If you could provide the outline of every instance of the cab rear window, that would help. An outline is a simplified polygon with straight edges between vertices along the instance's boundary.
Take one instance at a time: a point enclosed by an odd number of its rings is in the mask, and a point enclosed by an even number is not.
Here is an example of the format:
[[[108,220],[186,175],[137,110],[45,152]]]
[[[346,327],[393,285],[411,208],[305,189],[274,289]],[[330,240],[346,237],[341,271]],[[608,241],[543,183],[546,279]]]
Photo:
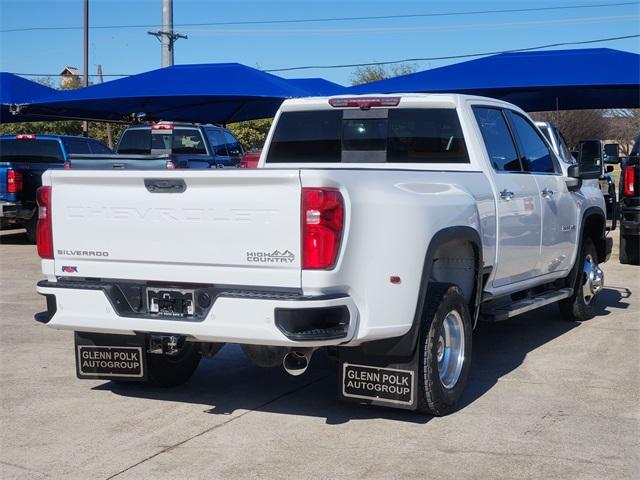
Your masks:
[[[58,141],[42,139],[35,140],[31,139],[0,139],[0,157],[1,161],[10,162],[38,163],[64,163],[61,147]]]
[[[206,154],[206,148],[201,134],[198,129],[180,128],[176,128],[172,130],[161,130],[153,133],[151,129],[141,128],[136,128],[125,131],[123,135],[117,150],[119,154],[157,154],[162,153],[185,154]]]
[[[275,130],[266,160],[267,163],[370,163],[375,162],[398,163],[469,163],[468,154],[456,110],[440,108],[414,109],[330,110],[282,112]]]

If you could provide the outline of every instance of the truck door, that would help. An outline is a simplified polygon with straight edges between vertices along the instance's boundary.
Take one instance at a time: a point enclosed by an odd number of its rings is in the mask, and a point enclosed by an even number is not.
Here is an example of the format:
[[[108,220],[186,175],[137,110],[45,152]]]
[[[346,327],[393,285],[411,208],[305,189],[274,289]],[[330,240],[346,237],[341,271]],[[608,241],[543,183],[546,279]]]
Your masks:
[[[517,141],[524,169],[536,180],[541,206],[542,224],[541,249],[537,269],[542,274],[571,269],[571,257],[577,237],[577,206],[563,178],[562,171],[557,159],[550,150],[538,131],[525,117],[516,112],[507,110],[508,117]]]
[[[502,109],[493,107],[475,106],[473,110],[481,131],[493,171],[493,176],[497,191],[496,207],[497,211],[497,265],[493,285],[497,287],[531,278],[539,274],[536,270],[540,249],[541,216],[540,212],[541,204],[538,186],[534,177],[524,171],[516,145]]]
[[[224,136],[222,130],[215,128],[211,128],[207,127],[205,130],[209,143],[212,157],[214,156],[216,165],[224,165],[229,163],[231,159],[230,155],[227,149],[226,141]]]

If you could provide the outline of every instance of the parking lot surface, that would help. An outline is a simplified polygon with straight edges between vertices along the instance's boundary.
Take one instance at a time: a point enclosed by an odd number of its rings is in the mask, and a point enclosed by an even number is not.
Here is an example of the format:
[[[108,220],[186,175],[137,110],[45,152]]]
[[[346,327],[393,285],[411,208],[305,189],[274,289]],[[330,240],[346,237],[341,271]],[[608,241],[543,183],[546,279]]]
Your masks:
[[[323,356],[316,354],[306,374],[293,378],[280,369],[262,369],[252,366],[237,346],[227,345],[215,358],[204,360],[189,384],[169,390],[102,381],[76,380],[72,332],[53,330],[32,320],[35,312],[45,309],[33,286],[41,278],[39,259],[20,231],[0,232],[0,479],[72,478],[127,479],[154,478],[497,478],[640,479],[640,267],[619,265],[616,249],[605,269],[607,286],[601,295],[598,317],[579,325],[562,321],[555,305],[503,323],[481,324],[475,333],[473,359],[470,380],[459,411],[442,419],[398,411],[339,402],[337,368]]]

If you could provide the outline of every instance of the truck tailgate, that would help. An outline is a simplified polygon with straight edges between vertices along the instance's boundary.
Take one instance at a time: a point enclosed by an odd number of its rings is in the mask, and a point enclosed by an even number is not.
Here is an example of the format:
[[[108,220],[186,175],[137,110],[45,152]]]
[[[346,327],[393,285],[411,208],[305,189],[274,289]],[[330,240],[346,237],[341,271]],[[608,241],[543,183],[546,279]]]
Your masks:
[[[51,171],[53,237],[56,275],[118,279],[248,286],[288,287],[300,288],[301,276],[300,249],[300,212],[301,188],[298,170],[182,170],[156,172],[146,171],[71,171]]]

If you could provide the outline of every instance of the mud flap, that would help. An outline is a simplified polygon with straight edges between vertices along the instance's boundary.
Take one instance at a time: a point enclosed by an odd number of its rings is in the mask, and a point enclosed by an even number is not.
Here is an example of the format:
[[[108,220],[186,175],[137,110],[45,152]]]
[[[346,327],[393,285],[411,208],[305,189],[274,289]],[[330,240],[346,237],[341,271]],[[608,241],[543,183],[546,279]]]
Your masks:
[[[146,338],[143,334],[131,335],[119,335],[75,332],[75,342],[76,374],[79,379],[97,379],[131,381],[146,381]]]
[[[417,410],[417,390],[419,386],[419,367],[416,354],[408,363],[396,362],[384,356],[373,356],[364,354],[360,348],[343,348],[338,350],[338,359],[340,363],[340,372],[341,398],[346,401],[411,410]]]

